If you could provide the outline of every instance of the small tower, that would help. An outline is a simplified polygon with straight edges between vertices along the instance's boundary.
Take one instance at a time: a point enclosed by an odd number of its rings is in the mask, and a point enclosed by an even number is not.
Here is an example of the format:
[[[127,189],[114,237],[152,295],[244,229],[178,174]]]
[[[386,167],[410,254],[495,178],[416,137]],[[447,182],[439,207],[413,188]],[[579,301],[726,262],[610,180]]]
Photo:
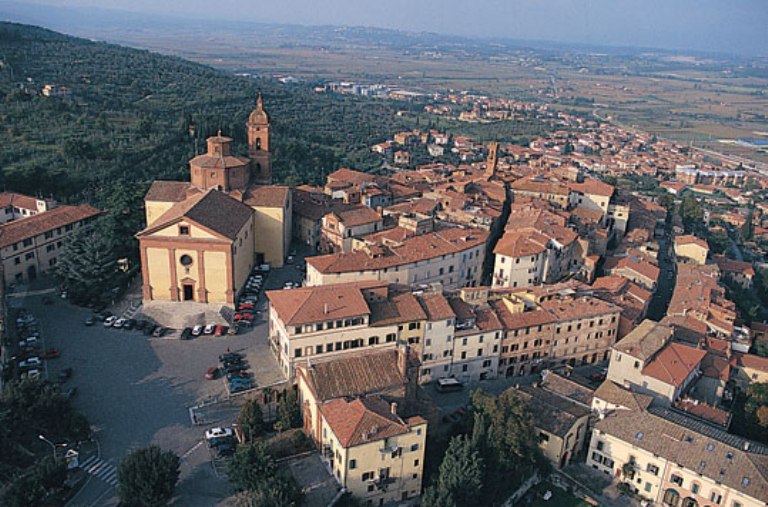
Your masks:
[[[263,108],[263,104],[261,94],[258,94],[256,109],[250,113],[247,123],[248,137],[248,148],[249,158],[251,159],[252,179],[254,183],[263,184],[269,184],[271,181],[271,157],[269,145],[269,117]]]
[[[485,174],[487,180],[495,176],[498,164],[497,154],[498,148],[498,142],[491,142],[489,145],[489,150],[486,165]]]

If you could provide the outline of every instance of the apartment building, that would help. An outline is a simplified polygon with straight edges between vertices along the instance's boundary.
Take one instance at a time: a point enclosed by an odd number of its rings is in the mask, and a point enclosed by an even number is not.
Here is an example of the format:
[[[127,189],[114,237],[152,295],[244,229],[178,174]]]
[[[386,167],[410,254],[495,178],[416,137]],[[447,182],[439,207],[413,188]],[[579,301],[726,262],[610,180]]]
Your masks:
[[[57,206],[57,202],[52,199],[37,198],[13,192],[0,192],[0,224],[6,223],[10,221],[28,217],[51,210]]]
[[[365,348],[395,348],[398,337],[398,325],[394,323],[382,326],[374,326],[378,316],[371,309],[368,303],[386,298],[388,294],[388,284],[379,282],[361,282],[318,287],[311,287],[266,292],[270,304],[269,333],[271,347],[286,378],[293,379],[296,362],[314,358],[329,358]]]
[[[427,383],[442,378],[450,377],[453,357],[453,339],[455,332],[455,323],[456,315],[446,297],[440,292],[416,295],[426,315],[426,320],[421,351],[421,367],[419,383]]]
[[[438,284],[447,289],[479,285],[482,277],[482,269],[489,232],[480,230],[452,227],[418,235],[404,235],[399,241],[383,238],[379,241],[366,241],[360,249],[346,253],[337,253],[307,258],[307,285],[316,286],[364,280],[373,280],[418,287]]]
[[[23,283],[35,280],[38,276],[56,266],[60,254],[68,238],[90,224],[101,212],[88,205],[73,206],[61,205],[47,211],[43,211],[21,218],[3,223],[0,227],[0,261],[2,262],[6,284]]]
[[[614,411],[600,419],[593,429],[586,464],[626,483],[637,494],[656,505],[679,507],[710,506],[737,507],[764,507],[768,498],[768,448],[665,409],[652,407],[648,410],[626,410]]]
[[[660,404],[669,406],[685,391],[700,374],[702,361],[706,355],[706,351],[677,342],[671,342],[673,331],[670,327],[646,319],[635,329],[614,345],[608,372],[607,379],[632,391],[654,396]]]
[[[489,308],[473,307],[459,298],[450,298],[449,303],[456,316],[455,325],[455,334],[453,340],[452,363],[450,367],[451,376],[460,380],[465,383],[480,380],[495,378],[498,371],[499,352],[501,347],[502,326],[500,321],[493,310]]]
[[[674,246],[675,256],[679,259],[686,259],[700,265],[706,264],[709,251],[708,245],[706,241],[693,235],[681,235],[674,238]]]
[[[395,504],[417,498],[421,493],[427,429],[427,421],[417,416],[403,420],[398,416],[396,403],[388,403],[378,396],[352,399],[339,398],[322,405],[320,410],[322,419],[322,456],[341,486],[366,505]]]
[[[327,253],[336,252],[348,252],[352,250],[353,238],[376,232],[383,228],[383,219],[380,214],[367,206],[358,206],[350,209],[333,211],[323,216],[320,234],[320,250]]]

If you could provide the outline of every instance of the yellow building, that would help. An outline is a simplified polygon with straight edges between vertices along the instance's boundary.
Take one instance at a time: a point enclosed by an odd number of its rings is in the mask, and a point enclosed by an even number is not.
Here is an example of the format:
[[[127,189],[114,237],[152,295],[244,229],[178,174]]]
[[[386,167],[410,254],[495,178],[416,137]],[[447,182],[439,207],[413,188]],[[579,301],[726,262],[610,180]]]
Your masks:
[[[333,474],[344,488],[367,505],[396,504],[419,496],[421,491],[427,423],[423,418],[417,416],[403,420],[397,414],[397,403],[390,404],[378,397],[349,399],[335,399],[321,406],[322,422],[322,454]]]
[[[675,237],[674,248],[676,257],[689,259],[697,264],[705,265],[709,251],[708,245],[706,241],[693,235],[684,235]]]
[[[271,156],[269,150],[269,120],[259,96],[257,107],[248,118],[248,158],[235,155],[232,150],[232,139],[218,134],[207,139],[207,152],[190,160],[190,182],[154,181],[145,198],[146,229],[137,234],[142,257],[143,295],[145,302],[160,301],[212,303],[234,306],[237,293],[242,287],[253,267],[266,262],[276,267],[282,266],[290,248],[292,203],[288,187],[263,185],[271,180]]]
[[[208,190],[177,203],[154,220],[149,227],[137,234],[140,244],[144,300],[189,301],[207,303],[234,304],[237,292],[245,282],[254,264],[253,213],[250,208],[222,192],[215,190]]]

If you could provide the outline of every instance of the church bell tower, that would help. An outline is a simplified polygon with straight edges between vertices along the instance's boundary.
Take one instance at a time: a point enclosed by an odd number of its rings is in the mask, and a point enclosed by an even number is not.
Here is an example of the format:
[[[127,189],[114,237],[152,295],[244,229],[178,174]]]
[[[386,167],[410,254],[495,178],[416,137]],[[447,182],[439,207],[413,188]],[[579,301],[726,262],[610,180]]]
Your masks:
[[[263,104],[261,94],[258,95],[257,102],[257,107],[250,114],[247,122],[248,138],[248,151],[251,162],[252,179],[254,183],[261,184],[271,184],[271,157],[269,145],[270,140],[269,133],[269,117],[263,108]]]

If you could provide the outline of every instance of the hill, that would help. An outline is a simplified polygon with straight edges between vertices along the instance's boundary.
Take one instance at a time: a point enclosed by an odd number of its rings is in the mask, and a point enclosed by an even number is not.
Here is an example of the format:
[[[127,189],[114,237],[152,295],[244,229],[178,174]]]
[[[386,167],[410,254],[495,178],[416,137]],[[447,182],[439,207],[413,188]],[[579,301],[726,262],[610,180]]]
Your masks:
[[[314,183],[323,180],[323,175],[344,164],[366,169],[378,163],[367,150],[371,143],[384,138],[397,128],[394,110],[399,104],[341,96],[316,94],[305,88],[284,86],[272,81],[238,77],[178,58],[67,36],[37,27],[0,22],[0,100],[3,105],[0,115],[4,127],[0,132],[0,186],[26,193],[52,195],[64,201],[86,201],[103,206],[109,203],[115,188],[130,188],[140,195],[149,181],[159,178],[187,179],[187,162],[204,144],[205,138],[220,129],[234,138],[241,151],[245,145],[245,120],[258,92],[262,93],[273,123],[275,155],[274,172],[277,183]],[[65,97],[44,97],[39,92],[46,83],[67,86],[72,94]]]

